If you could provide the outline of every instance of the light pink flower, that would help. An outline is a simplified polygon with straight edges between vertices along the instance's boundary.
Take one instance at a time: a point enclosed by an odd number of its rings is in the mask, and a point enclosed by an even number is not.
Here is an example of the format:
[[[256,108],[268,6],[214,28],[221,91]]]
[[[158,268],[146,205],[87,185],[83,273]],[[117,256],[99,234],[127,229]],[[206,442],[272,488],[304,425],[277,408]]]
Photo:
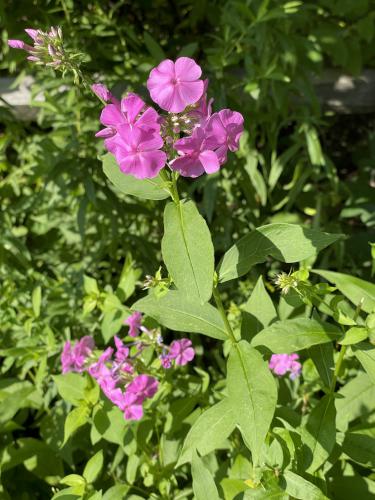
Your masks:
[[[120,363],[124,361],[129,355],[129,348],[125,346],[123,342],[116,335],[114,338],[116,349],[115,358],[118,363]]]
[[[174,144],[174,148],[182,155],[171,162],[171,168],[179,172],[182,176],[195,178],[205,173],[212,173],[217,171],[220,167],[219,159],[216,154],[211,148],[207,146],[205,131],[201,127],[197,127],[191,136],[177,140]]]
[[[61,355],[62,373],[66,373],[70,371],[81,372],[85,369],[85,364],[86,360],[90,355],[95,346],[93,338],[90,336],[85,336],[74,344],[73,348],[68,340],[65,344]]]
[[[196,103],[202,95],[204,90],[204,85],[203,81],[199,79],[202,73],[201,69],[192,58],[184,57],[179,57],[175,63],[171,60],[167,59],[163,61],[155,68],[150,73],[147,83],[147,87],[150,93],[151,98],[163,109],[169,112],[178,113],[182,111],[189,105]]]
[[[160,150],[163,146],[163,140],[159,133],[148,132],[135,126],[125,125],[120,125],[117,130],[117,134],[113,138],[106,139],[105,144],[108,150],[113,153],[122,172],[129,174],[139,179],[152,178],[157,176],[159,172],[164,166],[167,158],[165,152]]]
[[[157,392],[158,386],[158,381],[154,378],[148,375],[142,374],[135,377],[133,381],[127,386],[127,393],[132,393],[137,395],[142,401],[146,398],[151,398]]]
[[[243,124],[244,120],[242,115],[236,111],[232,111],[229,109],[225,109],[213,114],[208,121],[205,128],[207,138],[206,142],[208,147],[210,147],[215,150],[221,164],[226,161],[228,149],[233,152],[238,150],[240,138],[243,132]]]
[[[135,125],[139,128],[147,131],[156,132],[160,132],[160,117],[156,110],[151,107],[147,107],[142,99],[137,95],[133,93],[129,93],[120,102],[112,96],[112,103],[105,106],[101,113],[100,122],[107,127],[97,132],[96,137],[108,138],[114,136],[121,125],[127,124],[132,126]]]
[[[204,82],[204,91],[202,96],[196,104],[194,108],[187,113],[187,116],[193,120],[197,126],[203,126],[206,124],[212,113],[212,108],[213,98],[208,100],[207,96],[208,78]]]
[[[142,404],[143,400],[142,400],[135,394],[130,392],[126,392],[123,399],[123,403],[121,408],[124,413],[124,418],[127,420],[140,420],[143,416],[143,409]]]
[[[285,375],[288,371],[290,374],[290,378],[293,379],[300,375],[302,366],[297,360],[299,359],[299,355],[295,353],[289,354],[274,354],[272,355],[269,363],[269,367],[276,375],[281,376]]]
[[[28,52],[32,50],[33,48],[33,47],[20,40],[13,39],[9,39],[8,41],[8,45],[12,48],[20,49],[28,51]]]
[[[142,313],[138,311],[133,312],[128,318],[125,319],[124,324],[128,325],[129,327],[129,336],[134,337],[138,336],[141,327],[142,319]]]
[[[185,365],[189,362],[194,358],[195,354],[194,348],[192,346],[192,342],[188,339],[184,338],[180,340],[176,340],[171,343],[169,351],[169,355],[170,359],[175,359],[176,364],[181,366]]]

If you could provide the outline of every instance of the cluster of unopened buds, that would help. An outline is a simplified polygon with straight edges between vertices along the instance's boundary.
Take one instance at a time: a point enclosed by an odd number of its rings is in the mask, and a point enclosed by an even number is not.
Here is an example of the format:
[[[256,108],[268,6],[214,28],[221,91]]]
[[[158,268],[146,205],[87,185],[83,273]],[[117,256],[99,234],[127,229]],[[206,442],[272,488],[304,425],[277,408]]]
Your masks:
[[[243,116],[239,113],[226,108],[212,114],[212,99],[208,101],[207,92],[208,80],[200,80],[202,70],[192,58],[180,57],[174,62],[168,59],[163,61],[150,72],[147,85],[152,100],[168,114],[161,115],[152,107],[147,105],[137,94],[129,93],[120,101],[102,84],[94,84],[91,89],[103,101],[107,103],[101,113],[100,120],[105,127],[95,135],[104,139],[106,149],[114,155],[122,172],[140,179],[156,177],[165,166],[185,177],[197,177],[205,173],[210,174],[216,172],[226,162],[228,151],[237,151],[243,129]],[[181,137],[183,133],[189,135]]]
[[[296,352],[291,354],[274,354],[272,355],[269,363],[269,367],[273,372],[276,375],[281,377],[282,376],[289,372],[289,375],[292,380],[300,376],[302,367],[299,361],[299,356]]]
[[[29,55],[27,59],[38,64],[43,65],[51,66],[56,68],[61,65],[65,55],[63,45],[62,31],[60,27],[51,27],[49,32],[44,32],[39,29],[25,29],[26,32],[32,40],[33,45],[28,44],[20,40],[16,40],[12,39],[8,40],[8,44],[11,48],[15,48],[25,50]]]
[[[148,398],[152,398],[158,389],[159,382],[154,375],[157,370],[153,370],[151,375],[142,359],[142,351],[149,346],[153,346],[159,357],[161,367],[166,370],[174,365],[185,365],[194,358],[195,352],[189,339],[174,340],[169,346],[165,345],[158,330],[149,330],[142,325],[142,316],[140,312],[135,312],[124,321],[129,328],[128,335],[137,339],[133,342],[126,344],[118,337],[114,337],[115,347],[107,347],[99,357],[95,355],[95,344],[92,336],[86,336],[82,338],[73,345],[69,341],[65,343],[61,357],[62,372],[66,373],[71,371],[81,373],[86,371],[96,380],[106,397],[124,413],[125,420],[140,420],[143,415],[143,403]]]

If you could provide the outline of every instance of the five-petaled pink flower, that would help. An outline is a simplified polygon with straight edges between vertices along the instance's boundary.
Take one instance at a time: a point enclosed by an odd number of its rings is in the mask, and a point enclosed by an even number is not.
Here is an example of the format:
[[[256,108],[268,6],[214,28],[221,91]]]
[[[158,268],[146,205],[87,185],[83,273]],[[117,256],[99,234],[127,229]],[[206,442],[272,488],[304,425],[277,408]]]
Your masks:
[[[64,345],[61,357],[62,369],[62,373],[66,373],[70,371],[81,372],[85,370],[85,364],[86,360],[90,355],[95,346],[93,338],[90,336],[84,336],[72,347],[70,342],[68,340]]]
[[[298,360],[300,355],[293,353],[289,355],[287,354],[274,354],[272,355],[269,363],[269,367],[276,375],[281,376],[285,375],[288,371],[290,374],[290,378],[294,379],[300,375],[302,367]]]
[[[151,72],[147,83],[147,87],[150,93],[151,98],[163,109],[169,112],[178,113],[182,111],[189,105],[195,104],[202,96],[204,89],[204,85],[203,81],[199,79],[202,73],[201,69],[192,58],[185,57],[180,57],[174,62],[169,59],[164,60],[155,68]]]
[[[163,140],[158,132],[146,131],[136,126],[126,124],[118,126],[116,135],[104,141],[108,150],[113,153],[122,172],[129,174],[139,179],[151,178],[156,177],[165,164],[167,159],[165,152],[160,150],[163,146]]]
[[[233,152],[238,150],[240,138],[243,132],[243,126],[244,120],[242,115],[238,112],[228,109],[224,109],[216,113],[213,114],[208,121],[205,127],[205,130],[207,138],[206,142],[207,146],[215,150],[221,164],[225,162],[227,158],[227,151],[228,149]]]
[[[175,359],[175,363],[182,366],[187,364],[189,362],[194,358],[195,354],[194,348],[192,347],[192,343],[188,338],[184,338],[180,340],[176,340],[172,342],[169,351],[169,359]]]
[[[174,147],[181,155],[171,163],[171,168],[179,172],[182,176],[189,177],[197,177],[205,173],[212,173],[217,171],[220,167],[219,159],[215,152],[207,145],[206,136],[204,129],[200,127],[197,127],[191,136],[180,139],[174,143]]]
[[[129,326],[129,336],[134,337],[136,337],[139,333],[141,326],[142,319],[142,315],[143,314],[138,311],[133,312],[130,316],[123,322]]]

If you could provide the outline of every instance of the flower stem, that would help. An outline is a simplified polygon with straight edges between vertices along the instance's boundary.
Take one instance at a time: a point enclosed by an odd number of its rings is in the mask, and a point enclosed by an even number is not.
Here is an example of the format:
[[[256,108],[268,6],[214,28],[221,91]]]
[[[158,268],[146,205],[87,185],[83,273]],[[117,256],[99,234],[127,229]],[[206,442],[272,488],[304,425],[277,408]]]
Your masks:
[[[340,372],[343,361],[347,350],[347,346],[344,344],[341,348],[335,367],[334,373],[331,384],[330,391],[332,394],[335,390],[338,376]],[[354,314],[353,318],[354,322],[357,319],[361,309],[363,303],[363,299],[362,299],[357,306]]]
[[[235,337],[234,333],[228,319],[221,299],[217,286],[214,285],[213,290],[213,296],[220,314],[222,318],[226,328],[229,339],[234,343],[238,342],[237,341]]]

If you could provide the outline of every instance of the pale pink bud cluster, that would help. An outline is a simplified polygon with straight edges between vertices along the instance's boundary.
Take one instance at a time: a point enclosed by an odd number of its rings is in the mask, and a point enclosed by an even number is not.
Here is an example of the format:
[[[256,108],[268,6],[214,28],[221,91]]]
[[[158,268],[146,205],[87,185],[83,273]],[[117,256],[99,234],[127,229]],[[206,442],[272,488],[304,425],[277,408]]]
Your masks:
[[[299,355],[295,353],[289,354],[272,354],[269,364],[269,368],[278,376],[282,376],[289,372],[290,374],[290,378],[293,379],[297,378],[300,375],[302,367],[299,361]]]
[[[25,50],[29,55],[27,59],[37,64],[50,66],[57,68],[62,64],[65,56],[63,45],[63,41],[62,32],[60,27],[51,27],[49,32],[44,32],[39,29],[25,29],[25,32],[28,34],[32,41],[32,45],[26,43],[21,40],[16,40],[12,39],[8,40],[8,44],[11,48],[15,48]]]
[[[186,177],[197,177],[205,173],[209,174],[217,171],[227,160],[227,151],[236,151],[239,147],[239,141],[243,131],[243,118],[240,113],[227,109],[212,114],[212,99],[208,101],[207,94],[208,80],[200,80],[202,70],[192,58],[180,57],[174,62],[168,59],[163,61],[151,71],[147,83],[151,99],[169,114],[160,115],[154,108],[150,107],[136,94],[130,93],[120,101],[115,100],[106,87],[97,84],[91,88],[107,104],[101,113],[100,120],[105,127],[95,135],[104,138],[106,149],[114,155],[122,172],[140,179],[155,177],[166,166]]]
[[[124,418],[128,420],[139,420],[143,415],[143,404],[145,400],[154,396],[158,389],[157,371],[154,367],[151,373],[144,373],[148,370],[141,357],[143,349],[152,345],[159,358],[161,368],[170,368],[173,364],[183,366],[194,358],[195,352],[189,339],[174,340],[170,346],[165,345],[161,336],[156,329],[151,331],[142,326],[142,314],[136,311],[123,322],[129,327],[129,337],[137,337],[136,341],[125,345],[120,338],[115,335],[114,340],[115,347],[107,347],[98,359],[93,353],[95,346],[92,337],[86,336],[72,346],[70,342],[65,343],[61,357],[62,369],[63,374],[71,371],[80,373],[86,371],[95,379],[106,397],[124,413]]]

